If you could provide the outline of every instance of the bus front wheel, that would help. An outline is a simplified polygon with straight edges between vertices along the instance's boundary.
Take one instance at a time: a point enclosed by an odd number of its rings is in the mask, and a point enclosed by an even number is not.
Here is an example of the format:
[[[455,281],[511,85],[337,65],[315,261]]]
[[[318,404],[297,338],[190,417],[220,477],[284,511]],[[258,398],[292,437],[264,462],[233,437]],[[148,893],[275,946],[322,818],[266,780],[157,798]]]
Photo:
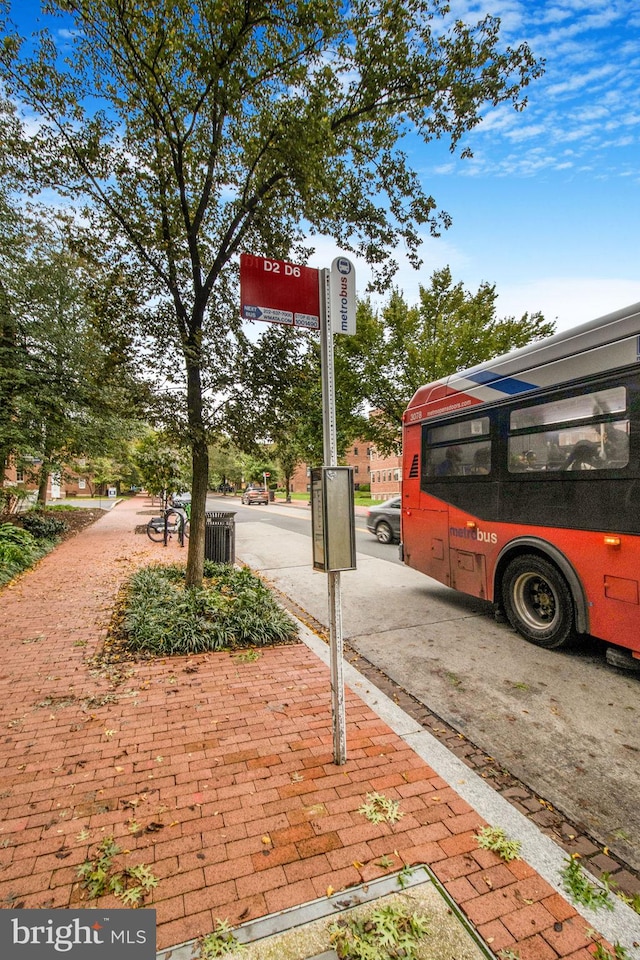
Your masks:
[[[568,584],[558,569],[551,563],[542,557],[533,554],[519,556],[510,563],[505,572],[502,582],[502,593],[505,612],[510,624],[528,641],[548,649],[557,649],[568,646],[575,640],[573,601]]]

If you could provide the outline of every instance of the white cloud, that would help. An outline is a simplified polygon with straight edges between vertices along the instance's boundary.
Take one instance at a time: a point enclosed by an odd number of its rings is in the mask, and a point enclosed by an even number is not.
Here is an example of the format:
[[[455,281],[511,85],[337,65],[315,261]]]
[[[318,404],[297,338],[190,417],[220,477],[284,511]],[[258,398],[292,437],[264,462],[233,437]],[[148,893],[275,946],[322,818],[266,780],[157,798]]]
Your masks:
[[[596,82],[613,77],[617,77],[620,68],[613,64],[607,64],[600,67],[595,68],[587,72],[571,76],[547,87],[546,92],[548,96],[555,97],[563,94],[576,92],[588,88],[592,88]]]
[[[541,312],[547,320],[555,320],[558,331],[565,330],[640,301],[640,280],[610,277],[548,276],[515,284],[500,281],[496,282],[498,317],[520,317],[526,313]],[[400,269],[396,277],[396,284],[409,304],[418,302],[419,286],[428,286],[433,272],[447,265],[451,268],[454,282],[462,282],[466,289],[474,292],[483,280],[471,281],[467,275],[474,266],[467,255],[446,240],[426,238],[423,249],[424,263],[420,271],[416,271],[400,256]],[[316,239],[317,251],[308,264],[318,268],[330,267],[333,258],[344,254],[328,237]],[[370,267],[346,253],[355,264],[358,296],[364,296],[371,276]],[[380,307],[389,297],[372,296],[373,303]],[[493,283],[496,279],[486,278],[484,282]]]
[[[640,301],[640,280],[590,277],[577,277],[546,277],[515,285],[501,285],[497,287],[498,292],[497,311],[499,316],[521,316],[526,312],[541,311],[546,319],[556,321],[558,331],[565,330]]]
[[[419,270],[414,269],[402,251],[396,251],[394,255],[399,267],[393,284],[399,288],[409,303],[417,302],[420,285],[428,286],[433,272],[447,265],[451,267],[453,275],[459,279],[463,277],[470,264],[469,257],[445,237],[433,238],[429,235],[423,235],[420,253],[423,263]],[[308,244],[315,246],[315,252],[309,259],[307,265],[318,269],[330,268],[335,257],[345,256],[354,264],[356,271],[356,288],[358,296],[363,297],[367,294],[367,287],[373,277],[373,270],[365,261],[338,247],[332,239],[327,237],[308,238]],[[387,296],[374,295],[371,299],[377,303],[386,301]]]

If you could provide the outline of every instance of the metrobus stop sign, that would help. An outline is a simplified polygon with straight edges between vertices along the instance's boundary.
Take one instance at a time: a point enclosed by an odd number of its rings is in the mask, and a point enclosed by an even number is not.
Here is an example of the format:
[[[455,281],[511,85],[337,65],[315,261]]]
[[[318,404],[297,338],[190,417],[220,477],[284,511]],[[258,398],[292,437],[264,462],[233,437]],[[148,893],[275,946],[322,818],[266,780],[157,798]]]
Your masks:
[[[240,254],[241,315],[243,319],[258,320],[315,330],[320,329],[319,278],[317,269],[296,265],[283,261],[246,254]]]

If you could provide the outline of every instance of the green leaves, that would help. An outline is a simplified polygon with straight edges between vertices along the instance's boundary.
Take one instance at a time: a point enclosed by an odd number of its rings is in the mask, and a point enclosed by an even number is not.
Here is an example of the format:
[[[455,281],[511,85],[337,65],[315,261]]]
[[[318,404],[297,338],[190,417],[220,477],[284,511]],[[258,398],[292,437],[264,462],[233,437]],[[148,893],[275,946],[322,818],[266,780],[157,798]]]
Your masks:
[[[409,129],[427,141],[446,136],[455,150],[466,131],[476,125],[489,104],[509,103],[522,107],[524,89],[542,70],[525,43],[514,50],[502,46],[497,18],[487,17],[475,24],[449,21],[447,6],[436,0],[373,0],[263,3],[152,0],[143,7],[104,0],[92,4],[55,4],[71,15],[74,29],[66,34],[69,55],[63,65],[56,34],[43,34],[36,54],[29,58],[8,30],[0,63],[7,88],[47,121],[33,141],[46,156],[46,175],[62,189],[73,185],[100,206],[167,291],[177,294],[185,308],[194,305],[202,285],[205,304],[222,270],[241,245],[276,256],[287,253],[304,217],[313,230],[329,233],[384,268],[387,256],[402,239],[413,254],[419,245],[416,225],[426,222],[435,233],[445,222],[413,173],[399,143]],[[95,109],[96,98],[106,106],[100,114]]]
[[[370,302],[362,300],[358,307],[356,336],[338,338],[335,347],[336,361],[345,372],[340,386],[367,401],[376,414],[370,419],[368,434],[381,449],[390,451],[399,440],[403,412],[418,387],[553,333],[554,326],[537,313],[519,318],[498,318],[496,310],[497,293],[493,286],[483,282],[475,293],[464,289],[462,282],[454,283],[450,269],[446,267],[433,273],[429,285],[420,287],[419,304],[409,306],[400,291],[394,290],[380,311],[375,311]]]
[[[376,792],[373,792],[366,795],[366,801],[357,811],[373,824],[386,823],[394,823],[398,821],[402,818],[403,814],[397,801],[392,800],[384,795]]]
[[[426,917],[407,911],[404,906],[391,903],[364,913],[353,914],[335,921],[329,926],[330,938],[340,960],[392,960],[392,958],[405,958],[405,960],[415,960],[420,942],[428,933],[428,921]]]
[[[608,910],[613,910],[613,904],[610,893],[610,887],[607,876],[602,877],[602,886],[597,886],[588,879],[579,861],[579,856],[573,855],[565,859],[565,866],[562,871],[562,885],[574,903],[596,909],[604,908]]]
[[[520,841],[509,839],[503,829],[499,827],[484,826],[477,834],[478,847],[495,852],[503,861],[508,862],[513,860],[520,859],[520,853],[521,845]]]
[[[213,960],[213,958],[227,956],[232,953],[237,954],[242,953],[246,947],[236,939],[231,924],[225,919],[216,918],[214,930],[210,933],[200,938],[198,942],[200,949],[200,954],[203,960]]]
[[[203,586],[187,588],[184,582],[185,568],[178,564],[143,568],[130,578],[121,624],[128,648],[135,652],[144,652],[162,656],[191,654],[199,652],[262,646],[292,641],[296,637],[297,628],[292,620],[276,603],[269,590],[258,577],[246,568],[238,569],[205,561]]]
[[[37,539],[45,539],[54,540],[67,530],[67,525],[62,518],[40,511],[33,511],[25,514],[22,518],[22,522],[23,528],[33,535]]]
[[[140,906],[149,892],[158,885],[158,881],[147,866],[143,864],[130,866],[118,863],[116,858],[123,852],[112,837],[105,837],[98,845],[93,859],[86,861],[78,867],[78,875],[90,899],[94,899],[110,893],[122,901],[125,906],[136,907]]]
[[[194,502],[188,583],[201,580],[202,528],[207,467],[206,440],[222,424],[234,386],[233,371],[241,336],[237,307],[236,258],[241,249],[286,259],[310,236],[323,234],[375,265],[377,286],[389,284],[395,270],[394,251],[401,246],[417,266],[422,226],[436,236],[450,222],[412,168],[401,142],[409,131],[426,143],[444,137],[455,151],[491,104],[523,105],[523,91],[542,69],[525,44],[514,50],[502,46],[498,19],[487,17],[476,24],[450,20],[448,5],[437,0],[282,0],[276,4],[255,0],[149,0],[144,5],[106,0],[75,3],[51,0],[48,11],[67,15],[66,31],[44,31],[24,45],[6,22],[0,56],[0,80],[9,97],[34,118],[22,141],[28,147],[30,186],[36,192],[46,188],[87,205],[92,231],[125,265],[139,302],[148,304],[143,320],[134,319],[142,334],[182,349],[181,367],[168,362],[149,365],[162,381],[164,405],[158,413],[169,426],[184,411],[194,467]]]
[[[47,540],[38,541],[33,535],[26,530],[18,527],[11,522],[0,524],[0,585],[3,585],[31,566],[54,546],[54,542]]]

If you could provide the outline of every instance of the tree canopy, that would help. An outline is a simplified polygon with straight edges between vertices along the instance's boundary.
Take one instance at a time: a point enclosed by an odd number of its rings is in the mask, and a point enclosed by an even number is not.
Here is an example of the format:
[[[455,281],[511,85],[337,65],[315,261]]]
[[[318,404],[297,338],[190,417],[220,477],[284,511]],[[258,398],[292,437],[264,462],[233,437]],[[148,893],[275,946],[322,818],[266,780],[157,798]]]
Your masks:
[[[483,282],[475,293],[465,289],[463,283],[454,281],[449,267],[433,272],[429,284],[419,287],[419,302],[411,306],[396,288],[381,308],[375,308],[369,298],[358,301],[356,335],[337,337],[334,345],[340,454],[358,437],[373,441],[386,452],[396,449],[400,441],[402,416],[413,394],[420,386],[553,334],[555,326],[539,313],[500,318],[497,312],[498,295],[495,286]],[[229,422],[241,444],[257,436],[293,450],[299,461],[322,462],[321,435],[320,357],[317,343],[292,330],[266,333],[249,349],[241,379],[247,384],[242,405],[230,405]]]
[[[188,488],[191,481],[188,460],[184,451],[172,444],[170,438],[157,432],[150,431],[138,441],[135,459],[143,484],[149,493],[155,496],[167,497],[174,493],[178,493]]]
[[[498,294],[494,285],[482,282],[475,293],[465,289],[462,282],[454,282],[450,269],[446,267],[433,272],[429,285],[420,286],[418,304],[409,306],[399,290],[394,290],[383,308],[377,312],[366,299],[359,304],[356,336],[340,338],[337,347],[350,374],[350,383],[362,385],[367,405],[376,414],[369,422],[368,436],[389,451],[399,442],[403,413],[415,391],[423,385],[553,334],[556,326],[537,312],[517,318],[498,316]]]
[[[35,210],[13,215],[16,244],[3,252],[2,310],[0,322],[0,397],[3,401],[0,422],[0,451],[4,459],[13,454],[19,466],[39,485],[39,499],[45,501],[50,473],[60,474],[75,459],[120,452],[123,443],[134,435],[141,414],[135,406],[145,393],[136,382],[131,354],[121,340],[112,336],[109,318],[115,309],[125,314],[124,297],[102,263],[91,258],[88,248],[81,252],[69,238],[66,218]]]
[[[49,0],[46,6],[68,29],[54,33],[44,28],[32,47],[4,20],[0,75],[6,89],[36,116],[29,133],[32,183],[89,202],[95,227],[130,259],[150,304],[146,331],[178,346],[184,359],[187,429],[193,464],[193,509],[186,582],[196,584],[202,577],[208,436],[214,428],[218,397],[229,387],[229,360],[241,335],[235,302],[235,255],[241,250],[282,258],[305,257],[304,237],[323,233],[377,266],[381,283],[394,272],[394,251],[401,244],[417,264],[421,227],[436,234],[450,222],[411,167],[401,141],[409,131],[426,143],[443,137],[454,150],[464,150],[463,137],[492,107],[506,102],[521,110],[526,86],[542,69],[525,43],[512,50],[501,42],[498,19],[488,16],[473,24],[454,18],[441,0],[286,0],[147,0]]]

